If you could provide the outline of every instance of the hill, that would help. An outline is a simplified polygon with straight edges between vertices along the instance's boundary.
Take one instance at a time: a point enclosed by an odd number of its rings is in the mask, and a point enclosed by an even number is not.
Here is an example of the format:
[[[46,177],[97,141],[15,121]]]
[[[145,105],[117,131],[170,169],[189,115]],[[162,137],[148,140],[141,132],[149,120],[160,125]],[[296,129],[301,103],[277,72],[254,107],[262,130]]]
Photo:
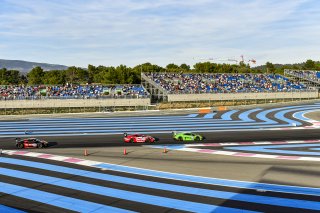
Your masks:
[[[19,60],[10,60],[0,59],[0,69],[3,68],[5,68],[9,70],[17,70],[23,73],[27,73],[28,72],[33,68],[37,66],[43,67],[41,68],[46,71],[53,70],[63,70],[68,68],[67,66],[54,64],[43,63],[31,62]]]

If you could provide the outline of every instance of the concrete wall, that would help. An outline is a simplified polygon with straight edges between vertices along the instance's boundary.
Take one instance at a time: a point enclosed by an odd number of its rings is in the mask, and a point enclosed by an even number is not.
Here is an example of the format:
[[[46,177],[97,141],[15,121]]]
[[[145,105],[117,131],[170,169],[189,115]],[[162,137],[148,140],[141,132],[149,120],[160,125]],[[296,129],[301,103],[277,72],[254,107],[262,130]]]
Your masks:
[[[66,107],[64,108],[73,107],[99,107],[99,106],[103,107],[124,106],[146,106],[151,105],[150,98],[141,98],[137,99],[84,99],[66,99],[62,100],[58,99],[36,100],[12,100],[0,101],[0,108],[49,108]]]
[[[286,92],[264,93],[220,93],[214,94],[210,93],[202,94],[169,94],[168,96],[168,100],[169,102],[190,101],[206,101],[235,100],[239,100],[270,99],[303,99],[318,98],[318,93],[317,91],[314,91],[310,92]]]
[[[63,108],[76,107],[110,107],[117,106],[115,107],[128,106],[147,106],[151,104],[150,98],[141,98],[137,99],[64,99],[62,100],[58,99],[36,100],[0,100],[0,108],[58,108],[65,107]],[[172,94],[168,95],[168,102],[205,101],[238,100],[271,99],[309,99],[318,98],[318,91],[312,92],[289,92],[267,93],[237,93],[215,94]]]

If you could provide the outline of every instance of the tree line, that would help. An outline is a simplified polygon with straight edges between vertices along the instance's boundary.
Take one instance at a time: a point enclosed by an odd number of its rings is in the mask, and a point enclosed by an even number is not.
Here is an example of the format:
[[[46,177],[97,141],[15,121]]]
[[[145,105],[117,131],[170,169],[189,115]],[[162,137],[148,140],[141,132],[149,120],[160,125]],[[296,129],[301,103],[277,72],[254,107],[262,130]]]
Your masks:
[[[20,84],[37,85],[65,85],[66,83],[79,84],[95,83],[98,84],[140,84],[141,81],[140,76],[141,72],[166,72],[189,73],[272,73],[283,74],[284,69],[320,70],[320,62],[316,62],[308,59],[306,62],[300,64],[286,65],[273,64],[269,62],[262,66],[252,68],[249,64],[242,63],[238,64],[223,64],[208,62],[200,62],[195,64],[192,69],[188,64],[177,65],[172,63],[167,65],[166,67],[162,67],[155,64],[147,63],[141,64],[134,67],[129,67],[122,65],[116,67],[110,66],[96,66],[90,65],[86,68],[82,68],[73,66],[63,70],[57,70],[45,71],[40,67],[35,67],[26,74],[21,73],[16,70],[8,70],[5,68],[0,69],[0,85],[16,85]]]

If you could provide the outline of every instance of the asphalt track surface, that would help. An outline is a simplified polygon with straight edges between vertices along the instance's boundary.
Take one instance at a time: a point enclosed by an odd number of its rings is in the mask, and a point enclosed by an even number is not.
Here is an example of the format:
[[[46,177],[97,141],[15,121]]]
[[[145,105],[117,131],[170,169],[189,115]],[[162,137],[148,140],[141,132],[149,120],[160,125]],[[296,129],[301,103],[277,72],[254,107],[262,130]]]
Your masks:
[[[39,137],[50,142],[50,148],[102,147],[113,146],[124,146],[129,144],[123,144],[123,132],[150,134],[160,140],[156,144],[173,144],[182,142],[175,142],[172,138],[172,132],[177,129],[195,131],[206,137],[205,143],[224,142],[239,142],[273,140],[298,140],[319,139],[320,128],[308,129],[292,129],[294,123],[298,127],[311,126],[312,124],[301,115],[308,112],[320,110],[320,104],[316,103],[314,104],[302,105],[273,108],[257,108],[242,110],[234,110],[210,113],[202,115],[200,114],[193,114],[162,116],[142,116],[118,118],[120,117],[77,118],[71,119],[67,118],[47,119],[34,119],[18,121],[4,121],[0,122],[0,144],[2,149],[10,149],[14,148],[14,142],[16,137]],[[28,135],[23,135],[26,129],[32,130],[32,134]],[[293,115],[300,113],[299,119]]]
[[[199,133],[203,135],[207,138],[202,142],[207,143],[239,142],[264,141],[270,141],[293,140],[306,140],[319,139],[320,129],[307,129],[305,130],[277,130],[273,131],[269,130],[254,131],[242,132],[233,131],[227,132]],[[46,140],[50,143],[50,148],[60,149],[61,148],[71,148],[88,147],[86,148],[95,147],[134,146],[140,146],[146,144],[127,144],[123,143],[123,135],[98,135],[96,136],[73,136],[63,137],[59,136],[45,137],[40,138]],[[172,139],[172,134],[153,134],[153,136],[160,139],[156,144],[187,144],[190,142],[177,142]],[[15,149],[15,138],[8,137],[6,138],[0,138],[1,148],[4,149]]]
[[[142,172],[130,172],[119,170],[94,168],[61,162],[27,157],[2,155],[0,159],[0,211],[9,212],[18,212],[18,210],[29,212],[88,212],[93,209],[97,212],[121,212],[125,210],[139,212],[320,212],[320,183],[318,179],[320,175],[320,162],[304,162],[263,159],[243,158],[228,156],[221,156],[171,151],[165,155],[158,150],[136,144],[123,144],[121,134],[75,135],[69,134],[65,136],[52,135],[38,136],[51,142],[49,148],[35,151],[89,159],[104,162],[109,162],[119,165],[132,166],[184,174],[220,178],[233,180],[250,181],[255,182],[242,187],[238,187],[239,182],[217,183],[210,183],[200,178],[194,181],[186,180],[190,176],[184,176],[180,179],[147,175]],[[266,117],[275,121],[277,125],[286,125],[287,129],[275,130],[273,128],[243,129],[220,131],[197,131],[206,137],[205,143],[300,140],[319,140],[320,128],[306,129],[295,128],[288,130],[293,125],[275,116],[278,111],[271,111]],[[209,118],[227,120],[229,115],[232,121],[239,121],[239,115],[245,110],[239,110],[229,114],[219,112],[208,116]],[[171,133],[151,133],[160,140],[156,144],[179,144],[183,142],[173,142]],[[3,134],[0,138],[1,149],[14,149],[14,137]],[[285,113],[284,117],[301,123],[301,127],[307,127],[313,124],[292,117],[299,109]],[[263,118],[258,116],[259,110],[249,114],[248,119],[254,120],[253,124],[263,122]],[[124,147],[133,152],[125,156],[120,154]],[[83,148],[89,149],[90,154],[87,158],[82,155]],[[303,146],[297,151],[310,151]],[[275,184],[277,189],[262,184]],[[319,146],[315,145],[313,152],[317,152]],[[71,169],[82,170],[77,172]]]
[[[122,212],[126,211],[147,212],[274,212],[315,212],[320,208],[319,197],[319,188],[313,191],[309,188],[279,186],[263,184],[247,184],[243,182],[205,179],[199,177],[196,181],[190,181],[190,176],[183,176],[179,178],[169,178],[139,174],[139,170],[134,173],[110,169],[104,170],[71,164],[40,159],[34,160],[33,158],[5,156],[1,158],[0,178],[1,186],[0,191],[1,205],[30,212],[72,212],[76,211],[87,212]]]

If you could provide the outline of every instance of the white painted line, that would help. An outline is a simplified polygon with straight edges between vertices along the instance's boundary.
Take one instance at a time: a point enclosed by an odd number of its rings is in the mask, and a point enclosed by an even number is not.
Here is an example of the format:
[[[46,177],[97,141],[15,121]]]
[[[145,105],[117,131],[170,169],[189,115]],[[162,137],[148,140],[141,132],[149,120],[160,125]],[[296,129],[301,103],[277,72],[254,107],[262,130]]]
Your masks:
[[[281,160],[293,160],[316,161],[320,161],[320,158],[316,157],[299,156],[295,156],[291,155],[290,156],[282,155],[262,154],[258,153],[242,152],[235,152],[227,151],[216,149],[209,149],[209,148],[211,144],[211,147],[234,146],[247,146],[266,145],[295,144],[304,144],[316,143],[314,144],[320,143],[320,140],[298,140],[294,141],[273,141],[251,142],[228,143],[211,143],[204,144],[206,143],[198,144],[185,144],[183,148],[178,148],[173,150],[180,151],[185,151],[206,154],[225,155],[237,157],[246,157],[263,158]],[[208,147],[208,149],[198,149],[195,147]],[[170,145],[167,145],[169,150],[170,149]]]

